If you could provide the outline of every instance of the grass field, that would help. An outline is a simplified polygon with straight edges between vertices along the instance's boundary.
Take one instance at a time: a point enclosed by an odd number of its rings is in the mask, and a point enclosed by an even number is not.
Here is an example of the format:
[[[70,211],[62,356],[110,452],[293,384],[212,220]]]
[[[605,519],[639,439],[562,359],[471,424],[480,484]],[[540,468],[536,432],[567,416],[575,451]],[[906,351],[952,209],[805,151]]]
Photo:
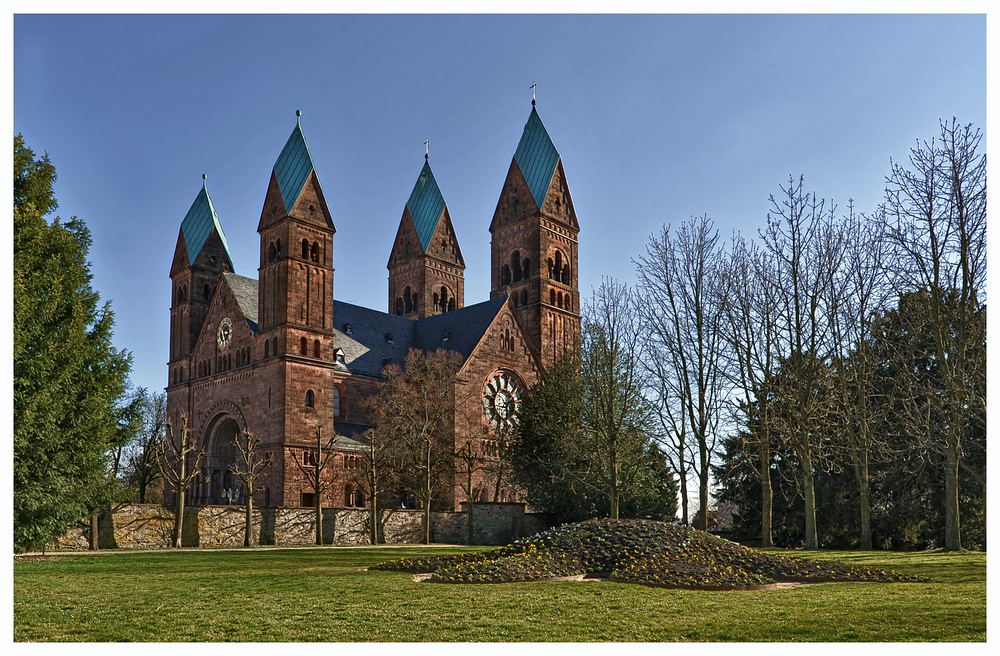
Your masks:
[[[445,547],[397,547],[353,549],[272,549],[52,556],[14,560],[14,641],[286,641],[379,642],[630,641],[984,641],[986,637],[986,554],[978,553],[794,552],[807,557],[880,567],[932,578],[933,583],[826,583],[779,590],[702,591],[654,588],[622,583],[553,581],[486,585],[417,584],[408,573],[361,570],[382,560],[456,551]]]

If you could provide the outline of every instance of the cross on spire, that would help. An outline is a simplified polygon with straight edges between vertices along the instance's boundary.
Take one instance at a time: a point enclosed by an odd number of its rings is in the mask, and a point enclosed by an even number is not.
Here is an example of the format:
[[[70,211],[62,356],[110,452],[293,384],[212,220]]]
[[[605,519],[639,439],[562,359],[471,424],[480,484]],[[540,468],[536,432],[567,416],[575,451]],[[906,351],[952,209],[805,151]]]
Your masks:
[[[536,106],[536,92],[535,92],[537,85],[537,83],[533,82],[530,88],[531,88],[532,92],[532,106]]]
[[[429,158],[429,139],[426,139],[424,143],[425,145],[425,160],[426,162]]]

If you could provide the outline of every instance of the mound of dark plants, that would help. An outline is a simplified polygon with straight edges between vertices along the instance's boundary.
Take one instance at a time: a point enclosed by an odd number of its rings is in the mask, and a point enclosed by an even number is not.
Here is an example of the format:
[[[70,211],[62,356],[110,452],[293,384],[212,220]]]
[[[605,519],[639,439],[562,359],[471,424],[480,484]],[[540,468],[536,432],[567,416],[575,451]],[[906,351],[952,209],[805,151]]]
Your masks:
[[[696,588],[730,588],[760,585],[781,581],[860,581],[905,582],[921,580],[913,576],[866,567],[855,567],[781,555],[750,548],[684,526],[648,520],[591,520],[559,527],[493,550],[413,559],[400,559],[375,565],[372,569],[433,573],[430,580],[442,582],[508,582],[537,580],[585,574],[605,576],[617,581]]]

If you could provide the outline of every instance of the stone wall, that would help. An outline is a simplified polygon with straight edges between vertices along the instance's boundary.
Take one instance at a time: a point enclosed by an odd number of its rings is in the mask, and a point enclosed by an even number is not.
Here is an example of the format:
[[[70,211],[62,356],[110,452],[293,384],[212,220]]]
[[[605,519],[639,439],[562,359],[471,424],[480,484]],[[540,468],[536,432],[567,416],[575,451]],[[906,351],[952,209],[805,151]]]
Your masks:
[[[174,523],[172,508],[156,504],[127,504],[104,511],[98,522],[99,548],[156,549],[169,547]],[[476,503],[473,508],[473,541],[480,545],[504,545],[549,527],[543,515],[524,512],[524,503]],[[241,506],[193,506],[185,509],[183,543],[185,547],[238,547],[244,544],[245,509]],[[310,508],[269,508],[253,510],[254,544],[289,546],[315,544],[315,510]],[[323,508],[323,540],[325,544],[359,545],[370,544],[370,513],[366,508]],[[389,544],[418,544],[423,542],[423,510],[389,509],[382,512],[382,542]],[[463,503],[463,512],[431,512],[432,543],[468,544],[468,516]],[[89,548],[90,524],[85,522],[67,532],[54,547],[59,550],[84,550]]]

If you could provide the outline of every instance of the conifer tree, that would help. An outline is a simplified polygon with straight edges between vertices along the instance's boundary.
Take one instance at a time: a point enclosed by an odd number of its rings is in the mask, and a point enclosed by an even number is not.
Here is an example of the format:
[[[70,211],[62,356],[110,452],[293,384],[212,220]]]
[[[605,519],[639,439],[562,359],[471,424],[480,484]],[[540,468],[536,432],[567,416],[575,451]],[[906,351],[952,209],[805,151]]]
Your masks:
[[[58,206],[52,190],[57,174],[47,155],[37,159],[20,134],[14,137],[13,198],[14,238],[14,378],[13,382],[14,412],[14,547],[18,551],[40,548],[56,539],[73,522],[81,519],[109,500],[112,480],[109,474],[111,456],[121,436],[116,419],[116,404],[125,392],[132,356],[112,346],[113,313],[108,303],[101,305],[98,293],[91,287],[92,274],[86,257],[92,240],[85,224],[76,217],[65,223],[47,218]]]

